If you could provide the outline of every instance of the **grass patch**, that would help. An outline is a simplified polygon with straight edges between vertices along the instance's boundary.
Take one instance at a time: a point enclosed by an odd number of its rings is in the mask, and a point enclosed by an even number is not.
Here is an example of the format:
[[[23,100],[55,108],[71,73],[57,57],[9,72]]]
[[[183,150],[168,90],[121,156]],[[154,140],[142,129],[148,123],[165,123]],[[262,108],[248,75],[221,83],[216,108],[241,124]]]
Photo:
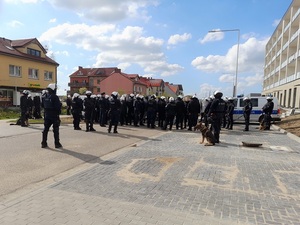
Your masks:
[[[19,110],[15,109],[15,110],[4,108],[0,108],[0,118],[1,120],[6,119],[13,119],[18,118],[20,117],[20,113]]]

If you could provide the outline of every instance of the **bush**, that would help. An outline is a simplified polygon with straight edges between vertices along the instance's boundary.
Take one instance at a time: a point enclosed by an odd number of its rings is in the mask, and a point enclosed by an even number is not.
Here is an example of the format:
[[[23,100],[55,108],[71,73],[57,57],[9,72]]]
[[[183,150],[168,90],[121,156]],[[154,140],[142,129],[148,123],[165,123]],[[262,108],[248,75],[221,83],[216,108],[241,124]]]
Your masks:
[[[0,119],[12,119],[19,118],[20,116],[20,112],[19,108],[0,108]]]

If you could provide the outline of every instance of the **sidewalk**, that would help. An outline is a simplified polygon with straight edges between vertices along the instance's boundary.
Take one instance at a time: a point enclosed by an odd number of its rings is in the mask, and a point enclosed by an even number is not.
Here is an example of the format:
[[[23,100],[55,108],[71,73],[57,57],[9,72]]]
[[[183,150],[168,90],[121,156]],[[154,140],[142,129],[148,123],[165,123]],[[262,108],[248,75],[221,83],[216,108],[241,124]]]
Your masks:
[[[74,174],[58,175],[51,184],[47,183],[42,187],[21,196],[17,196],[12,200],[0,202],[0,225],[75,225],[79,224],[88,225],[109,225],[120,224],[124,225],[163,224],[167,225],[232,224],[300,224],[300,151],[299,138],[281,131],[272,125],[272,131],[259,131],[254,125],[250,127],[250,132],[242,132],[243,125],[236,125],[232,131],[222,130],[220,139],[221,143],[213,147],[209,147],[199,144],[201,134],[194,132],[182,131],[162,132],[157,130],[157,135],[101,157],[102,160],[88,166]],[[242,141],[262,143],[262,147],[252,148],[242,146]],[[124,130],[132,127],[120,127],[119,132]],[[64,142],[64,147],[69,148],[70,143]]]

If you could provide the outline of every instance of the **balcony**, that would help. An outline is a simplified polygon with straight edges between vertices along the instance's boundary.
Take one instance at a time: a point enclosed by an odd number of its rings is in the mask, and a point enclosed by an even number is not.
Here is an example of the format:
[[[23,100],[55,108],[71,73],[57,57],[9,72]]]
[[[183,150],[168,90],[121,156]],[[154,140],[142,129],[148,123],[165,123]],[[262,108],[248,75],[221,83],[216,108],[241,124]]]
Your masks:
[[[89,84],[85,82],[81,82],[77,83],[68,83],[68,86],[72,88],[76,88],[87,87],[85,88],[89,87]]]

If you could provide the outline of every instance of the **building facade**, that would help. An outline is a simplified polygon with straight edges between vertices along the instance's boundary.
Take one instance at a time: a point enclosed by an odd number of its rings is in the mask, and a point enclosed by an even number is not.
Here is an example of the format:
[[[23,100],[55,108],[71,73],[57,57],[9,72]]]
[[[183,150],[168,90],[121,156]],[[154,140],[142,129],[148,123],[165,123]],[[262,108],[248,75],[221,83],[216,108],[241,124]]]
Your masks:
[[[70,90],[68,94],[73,95],[74,93],[78,93],[83,94],[80,89],[88,90],[97,95],[103,92],[109,94],[114,91],[118,91],[120,95],[123,94],[140,94],[144,96],[148,96],[154,94],[160,96],[165,94],[165,82],[161,79],[154,79],[150,77],[144,77],[137,74],[127,74],[120,71],[122,70],[116,67],[102,68],[84,68],[79,66],[77,71],[76,71],[70,75],[70,82],[69,84]],[[170,92],[169,96],[175,96],[179,93],[183,93],[182,85],[171,85],[175,87],[175,92],[174,89],[170,89],[171,94]]]
[[[20,96],[23,90],[28,90],[32,93],[40,93],[51,83],[57,83],[57,67],[60,65],[46,55],[47,51],[36,38],[17,40],[11,40],[4,38],[0,38],[0,106],[16,106],[20,104]]]
[[[264,73],[263,90],[262,94],[267,95],[271,95],[278,98],[279,103],[282,107],[293,108],[300,108],[300,0],[293,0],[291,4],[272,35],[266,46],[265,64]]]

